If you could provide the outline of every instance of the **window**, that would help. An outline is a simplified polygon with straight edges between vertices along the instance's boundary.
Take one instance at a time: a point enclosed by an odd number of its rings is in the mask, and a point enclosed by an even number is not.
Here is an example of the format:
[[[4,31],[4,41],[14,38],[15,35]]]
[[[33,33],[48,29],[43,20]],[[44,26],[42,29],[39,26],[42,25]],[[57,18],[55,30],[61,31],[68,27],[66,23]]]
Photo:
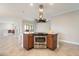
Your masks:
[[[24,30],[27,32],[33,32],[33,25],[31,24],[25,24],[24,26]]]

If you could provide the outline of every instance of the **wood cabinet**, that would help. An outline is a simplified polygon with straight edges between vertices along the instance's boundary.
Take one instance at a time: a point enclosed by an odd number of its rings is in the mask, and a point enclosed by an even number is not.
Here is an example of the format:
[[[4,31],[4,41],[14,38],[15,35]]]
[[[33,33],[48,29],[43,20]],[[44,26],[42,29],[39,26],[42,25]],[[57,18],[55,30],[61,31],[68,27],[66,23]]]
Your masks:
[[[47,47],[54,50],[55,49],[57,48],[57,34],[48,34],[47,37]]]
[[[32,34],[24,34],[23,37],[23,47],[28,50],[34,47],[34,36],[36,35]],[[48,48],[53,50],[57,48],[57,34],[49,34],[45,35],[45,36],[47,40],[47,44],[46,42],[47,48]]]
[[[34,45],[33,34],[24,34],[23,37],[23,47],[28,50],[34,47]]]

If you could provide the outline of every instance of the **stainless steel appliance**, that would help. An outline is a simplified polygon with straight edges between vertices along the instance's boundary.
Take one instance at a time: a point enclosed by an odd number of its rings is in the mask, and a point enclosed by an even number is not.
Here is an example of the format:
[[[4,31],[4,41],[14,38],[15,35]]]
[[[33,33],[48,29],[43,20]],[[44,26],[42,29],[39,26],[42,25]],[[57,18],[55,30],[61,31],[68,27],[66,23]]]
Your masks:
[[[34,36],[34,48],[47,48],[47,44],[46,46],[47,42],[47,37],[45,36]]]

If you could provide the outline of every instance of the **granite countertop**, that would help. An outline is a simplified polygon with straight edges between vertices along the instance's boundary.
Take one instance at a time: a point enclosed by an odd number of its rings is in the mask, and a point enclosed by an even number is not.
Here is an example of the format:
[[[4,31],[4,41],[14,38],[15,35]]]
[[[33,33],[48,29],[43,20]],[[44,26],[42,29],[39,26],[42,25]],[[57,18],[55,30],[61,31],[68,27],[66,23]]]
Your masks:
[[[56,33],[50,33],[38,32],[25,32],[22,34],[30,34],[39,35],[43,35],[54,34],[58,34]]]

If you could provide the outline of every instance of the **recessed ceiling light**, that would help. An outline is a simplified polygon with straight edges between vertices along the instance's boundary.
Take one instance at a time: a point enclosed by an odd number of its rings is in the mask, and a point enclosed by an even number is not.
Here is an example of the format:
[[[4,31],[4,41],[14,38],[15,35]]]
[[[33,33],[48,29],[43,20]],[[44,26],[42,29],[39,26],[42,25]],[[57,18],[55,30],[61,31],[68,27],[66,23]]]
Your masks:
[[[50,6],[51,4],[51,6],[55,4],[53,3],[49,3]]]
[[[31,3],[30,2],[30,6],[33,6],[35,4]]]

